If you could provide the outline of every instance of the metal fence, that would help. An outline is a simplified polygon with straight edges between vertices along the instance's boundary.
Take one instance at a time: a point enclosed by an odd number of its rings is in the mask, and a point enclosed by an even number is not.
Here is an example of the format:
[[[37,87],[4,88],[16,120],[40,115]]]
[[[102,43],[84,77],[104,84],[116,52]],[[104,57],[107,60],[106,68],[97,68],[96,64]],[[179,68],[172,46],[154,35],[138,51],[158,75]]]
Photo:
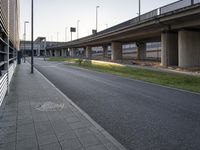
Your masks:
[[[5,70],[3,74],[2,75],[1,77],[0,75],[0,105],[1,105],[8,89],[8,85],[9,85],[12,79],[16,66],[16,61],[14,61],[14,63],[10,65],[9,70],[9,72],[8,72]]]
[[[154,9],[156,10],[151,11],[140,16],[140,21],[142,21],[146,20],[150,18],[156,17],[158,14],[158,9]]]
[[[1,76],[0,81],[0,105],[1,105],[6,94],[7,88],[7,82],[8,84],[7,80],[8,82],[7,77],[7,73],[5,73],[5,74]]]
[[[160,14],[163,14],[176,10],[187,7],[192,5],[192,0],[180,0],[182,1],[178,1],[162,7],[160,9]]]

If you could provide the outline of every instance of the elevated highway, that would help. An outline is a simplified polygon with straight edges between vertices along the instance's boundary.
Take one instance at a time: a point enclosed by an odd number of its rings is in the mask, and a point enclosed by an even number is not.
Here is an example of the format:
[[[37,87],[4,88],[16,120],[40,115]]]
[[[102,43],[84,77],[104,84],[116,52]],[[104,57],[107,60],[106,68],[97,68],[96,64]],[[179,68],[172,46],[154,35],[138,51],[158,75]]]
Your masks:
[[[144,14],[140,16],[127,21],[97,33],[80,39],[68,42],[47,48],[50,54],[54,51],[62,51],[64,55],[69,50],[72,57],[77,48],[84,48],[86,57],[90,59],[91,55],[92,47],[97,46],[102,46],[104,50],[104,53],[107,53],[107,46],[111,45],[112,49],[112,53],[111,58],[113,61],[122,59],[122,45],[129,43],[136,43],[137,47],[137,55],[138,59],[145,59],[146,55],[146,42],[161,42],[161,64],[164,66],[172,65],[182,67],[200,67],[200,0],[182,0],[175,2]]]

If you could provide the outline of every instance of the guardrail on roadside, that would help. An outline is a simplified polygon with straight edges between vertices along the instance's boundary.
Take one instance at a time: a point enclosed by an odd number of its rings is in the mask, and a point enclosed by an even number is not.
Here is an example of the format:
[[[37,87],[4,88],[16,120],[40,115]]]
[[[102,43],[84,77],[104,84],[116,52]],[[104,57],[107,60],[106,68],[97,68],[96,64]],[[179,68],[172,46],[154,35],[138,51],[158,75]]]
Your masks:
[[[9,85],[12,79],[16,66],[16,61],[13,61],[15,62],[11,64],[9,68],[9,72],[8,73],[5,69],[4,72],[2,69],[2,76],[0,76],[0,107],[2,103],[8,89],[8,85]],[[9,76],[9,81],[8,79]]]
[[[3,74],[0,78],[0,107],[6,94],[7,88],[7,73]]]

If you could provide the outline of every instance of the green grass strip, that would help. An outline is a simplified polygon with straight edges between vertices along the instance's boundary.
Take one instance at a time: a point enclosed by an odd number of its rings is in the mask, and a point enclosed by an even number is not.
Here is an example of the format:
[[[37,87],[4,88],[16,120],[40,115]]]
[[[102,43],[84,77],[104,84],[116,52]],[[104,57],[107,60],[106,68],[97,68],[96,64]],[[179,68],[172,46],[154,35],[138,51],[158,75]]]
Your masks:
[[[184,75],[176,73],[169,73],[144,69],[135,68],[113,63],[109,63],[97,61],[83,61],[79,59],[54,58],[50,58],[51,61],[64,61],[73,63],[75,64],[70,64],[70,65],[83,68],[92,70],[100,72],[112,74],[131,78],[148,82],[155,83],[161,85],[187,90],[200,93],[200,77],[197,77],[188,75]],[[55,60],[58,59],[60,60]]]

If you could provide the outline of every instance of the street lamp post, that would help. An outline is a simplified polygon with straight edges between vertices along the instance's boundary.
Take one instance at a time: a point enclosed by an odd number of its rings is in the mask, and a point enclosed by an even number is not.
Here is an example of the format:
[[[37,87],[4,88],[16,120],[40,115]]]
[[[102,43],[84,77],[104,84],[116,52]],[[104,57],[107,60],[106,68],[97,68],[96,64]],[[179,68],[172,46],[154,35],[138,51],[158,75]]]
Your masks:
[[[140,22],[141,9],[141,0],[139,0],[139,10],[138,8],[139,11],[138,13],[139,19]]]
[[[46,40],[46,36],[44,39],[44,61],[46,61],[47,54],[46,51],[46,45],[47,47]]]
[[[24,49],[23,53],[24,57],[24,64],[26,62],[25,53],[26,39],[26,24],[30,22],[27,21],[24,21]]]
[[[34,62],[33,58],[34,54],[33,45],[33,35],[34,31],[33,26],[33,20],[34,22],[33,14],[34,10],[32,9],[34,8],[33,3],[34,5],[33,0],[31,0],[31,73],[34,73],[34,67],[33,69]]]
[[[96,33],[98,30],[98,8],[101,6],[96,6]]]
[[[77,40],[79,37],[79,24],[80,20],[77,20]]]

